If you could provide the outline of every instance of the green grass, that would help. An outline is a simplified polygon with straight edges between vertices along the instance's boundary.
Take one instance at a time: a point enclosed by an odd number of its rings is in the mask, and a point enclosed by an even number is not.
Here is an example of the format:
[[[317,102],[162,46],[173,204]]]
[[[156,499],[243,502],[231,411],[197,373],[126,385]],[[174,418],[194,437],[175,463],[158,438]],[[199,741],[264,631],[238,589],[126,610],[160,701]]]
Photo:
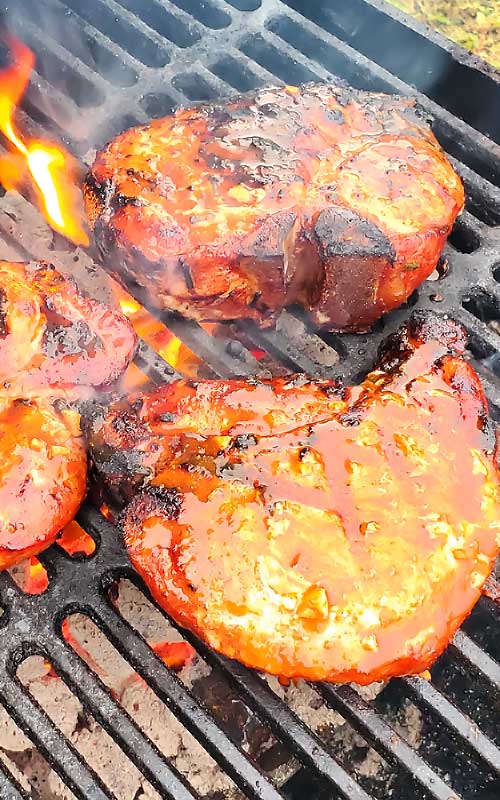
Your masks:
[[[500,0],[392,0],[393,4],[423,21],[438,30],[446,36],[487,61],[495,67],[500,68]]]

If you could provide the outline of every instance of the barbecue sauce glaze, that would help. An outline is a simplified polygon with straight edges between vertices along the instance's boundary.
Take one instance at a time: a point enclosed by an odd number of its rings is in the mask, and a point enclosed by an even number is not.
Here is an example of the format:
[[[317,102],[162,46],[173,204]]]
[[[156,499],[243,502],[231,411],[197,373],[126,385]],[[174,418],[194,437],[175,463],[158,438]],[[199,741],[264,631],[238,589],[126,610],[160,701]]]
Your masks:
[[[121,518],[131,560],[160,604],[176,619],[221,652],[258,669],[289,677],[366,683],[426,669],[443,649],[477,599],[498,551],[500,508],[494,446],[487,425],[485,400],[476,374],[463,358],[464,336],[459,326],[445,319],[415,314],[409,326],[388,342],[377,367],[360,386],[342,390],[336,383],[299,378],[250,383],[222,381],[193,384],[179,381],[150,395],[115,406],[93,438],[93,454],[98,469],[116,495],[133,498]]]

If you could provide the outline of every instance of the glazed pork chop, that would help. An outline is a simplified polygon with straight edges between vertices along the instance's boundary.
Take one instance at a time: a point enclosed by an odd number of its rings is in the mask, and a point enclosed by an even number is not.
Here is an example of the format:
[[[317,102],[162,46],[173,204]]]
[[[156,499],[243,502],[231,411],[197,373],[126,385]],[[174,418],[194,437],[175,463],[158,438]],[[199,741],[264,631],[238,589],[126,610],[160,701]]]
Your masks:
[[[131,325],[123,315],[97,300],[83,296],[73,280],[56,270],[54,266],[46,262],[12,262],[0,261],[0,396],[22,397],[46,395],[55,396],[65,392],[74,397],[85,391],[85,387],[103,387],[111,383],[121,375],[134,355],[137,338]]]
[[[80,415],[74,406],[74,401],[84,398],[97,387],[102,388],[116,380],[132,358],[136,344],[135,333],[126,319],[100,302],[83,296],[74,282],[45,262],[0,262],[0,570],[38,553],[52,544],[60,530],[73,518],[85,496],[87,488],[87,450],[80,428]]]
[[[337,383],[296,378],[262,381],[175,382],[148,395],[118,402],[95,425],[91,451],[100,476],[116,499],[129,499],[120,521],[132,563],[156,599],[177,622],[193,631],[213,648],[252,667],[291,678],[366,683],[426,670],[443,650],[479,596],[499,549],[500,501],[494,437],[489,427],[485,398],[475,372],[463,357],[466,336],[459,325],[447,319],[420,313],[386,343],[376,368],[359,386],[342,389]]]
[[[0,398],[0,571],[49,547],[66,524],[72,520],[85,496],[87,488],[87,460],[86,445],[80,430],[80,418],[77,411],[67,408],[55,408],[52,403],[43,400]]]
[[[249,318],[268,325],[286,305],[297,303],[308,309],[315,325],[331,330],[366,330],[384,313],[400,305],[433,270],[456,217],[464,203],[463,187],[413,100],[324,84],[309,84],[302,87],[263,88],[226,103],[199,105],[124,132],[99,152],[84,184],[87,215],[105,263],[135,286],[143,287],[149,303],[202,320]]]

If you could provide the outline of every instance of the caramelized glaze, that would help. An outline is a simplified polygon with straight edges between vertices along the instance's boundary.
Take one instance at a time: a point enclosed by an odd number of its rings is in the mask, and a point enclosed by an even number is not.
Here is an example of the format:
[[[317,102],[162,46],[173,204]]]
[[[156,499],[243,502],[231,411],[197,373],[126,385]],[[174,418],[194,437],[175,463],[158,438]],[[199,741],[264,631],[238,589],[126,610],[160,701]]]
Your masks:
[[[98,301],[83,297],[72,280],[65,277],[50,265],[42,262],[18,263],[0,261],[0,570],[37,553],[52,544],[60,530],[73,518],[86,493],[87,460],[86,449],[80,429],[80,415],[70,404],[116,379],[126,367],[134,352],[137,338],[127,320]]]
[[[263,88],[225,104],[197,106],[124,132],[98,154],[85,183],[86,209],[97,243],[113,267],[145,289],[152,303],[201,319],[251,318],[261,321],[274,318],[284,306],[297,302],[309,309],[317,325],[339,330],[366,329],[383,313],[400,304],[432,272],[454,220],[465,202],[462,186],[430,130],[409,100],[323,84],[308,84],[302,87]]]
[[[212,647],[255,668],[287,677],[366,683],[425,670],[442,651],[478,597],[499,549],[500,501],[494,446],[487,424],[486,403],[476,374],[462,357],[465,339],[458,324],[436,317],[415,314],[407,328],[389,341],[376,368],[361,385],[342,391],[334,382],[293,379],[247,385],[243,381],[188,384],[179,381],[149,396],[116,405],[93,438],[93,457],[109,487],[118,495],[132,497],[121,519],[131,560],[160,604],[180,623],[194,631]]]
[[[80,433],[79,413],[70,409],[56,411],[50,403],[33,399],[27,400],[0,398],[0,569],[4,569],[44,549],[54,542],[59,531],[73,518],[86,494],[87,461],[85,444]]]
[[[111,383],[122,373],[134,354],[137,339],[132,327],[125,317],[98,301],[82,295],[72,280],[64,276],[51,265],[43,262],[20,263],[0,261],[0,394],[18,397],[54,395],[64,390],[75,395],[77,387],[98,387]]]

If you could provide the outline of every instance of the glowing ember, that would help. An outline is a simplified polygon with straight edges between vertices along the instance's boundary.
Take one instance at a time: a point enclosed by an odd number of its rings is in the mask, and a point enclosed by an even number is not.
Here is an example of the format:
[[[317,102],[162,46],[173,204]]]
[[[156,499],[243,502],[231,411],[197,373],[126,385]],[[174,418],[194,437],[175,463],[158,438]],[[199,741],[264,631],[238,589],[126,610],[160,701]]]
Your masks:
[[[251,353],[256,360],[257,361],[261,361],[264,357],[266,355],[266,351],[264,350],[250,350]]]
[[[100,511],[103,516],[109,521],[112,523],[114,522],[114,515],[112,511],[107,504],[103,503],[100,507]]]
[[[58,545],[63,548],[68,555],[72,556],[76,554],[83,554],[89,556],[95,551],[96,546],[95,542],[92,538],[76,521],[71,521],[64,529],[57,541]]]
[[[195,650],[189,643],[181,641],[182,642],[166,642],[150,643],[150,646],[169,668],[178,670],[190,664],[195,654]]]
[[[14,114],[27,86],[34,63],[33,53],[23,44],[10,37],[8,41],[14,64],[0,72],[0,130],[23,158],[22,163],[23,167],[28,169],[36,189],[42,211],[52,227],[75,243],[81,245],[88,245],[89,241],[80,221],[80,215],[77,210],[79,197],[74,177],[75,167],[73,160],[61,147],[38,140],[28,141],[16,131],[13,119]],[[6,189],[16,189],[22,181],[24,169],[19,169],[19,162],[3,158],[0,162],[0,180]]]
[[[150,380],[147,374],[144,372],[132,362],[129,366],[121,381],[121,385],[123,392],[129,394],[140,389],[147,390]]]
[[[31,557],[26,563],[26,568],[24,590],[27,594],[34,595],[42,594],[47,589],[48,583],[48,576],[45,568],[41,562],[35,557]]]
[[[169,669],[179,671],[191,663],[195,655],[195,650],[191,645],[184,641],[178,642],[171,642],[164,641],[155,643],[148,642],[149,645]],[[124,683],[125,685],[137,682],[145,686],[147,685],[141,676],[136,673],[132,673]]]

